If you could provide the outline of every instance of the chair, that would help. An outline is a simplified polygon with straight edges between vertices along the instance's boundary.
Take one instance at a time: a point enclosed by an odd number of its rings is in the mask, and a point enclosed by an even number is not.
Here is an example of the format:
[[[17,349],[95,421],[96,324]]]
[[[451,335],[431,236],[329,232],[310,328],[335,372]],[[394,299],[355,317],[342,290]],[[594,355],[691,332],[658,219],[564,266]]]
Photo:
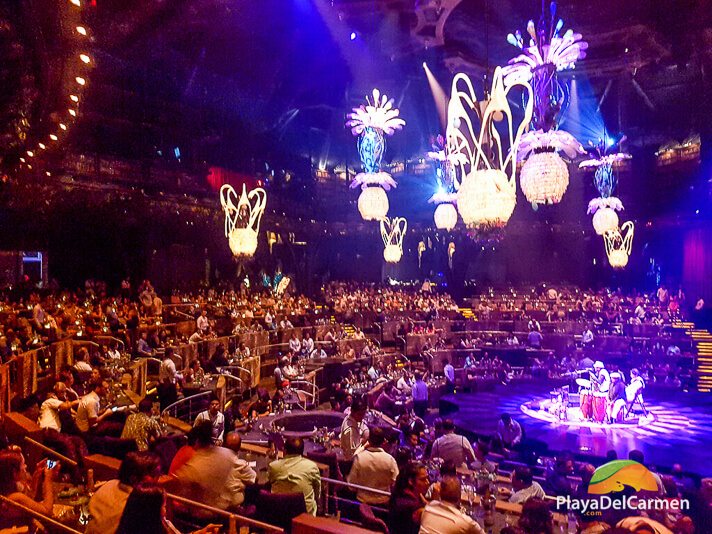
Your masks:
[[[262,489],[257,497],[256,508],[256,519],[282,528],[287,532],[291,532],[291,525],[292,519],[307,511],[303,493],[286,493],[276,494]]]
[[[362,503],[359,508],[359,511],[363,527],[370,530],[383,533],[388,534],[389,530],[385,522],[375,516],[372,509],[368,504]]]

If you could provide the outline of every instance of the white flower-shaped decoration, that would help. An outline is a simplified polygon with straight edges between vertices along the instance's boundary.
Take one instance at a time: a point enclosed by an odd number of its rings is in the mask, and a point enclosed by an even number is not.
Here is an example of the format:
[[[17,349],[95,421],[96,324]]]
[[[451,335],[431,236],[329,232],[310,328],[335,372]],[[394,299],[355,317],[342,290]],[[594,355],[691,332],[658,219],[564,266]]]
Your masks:
[[[399,109],[394,106],[394,100],[388,98],[385,94],[381,94],[378,89],[373,89],[372,95],[372,99],[367,98],[367,104],[354,109],[348,116],[348,120],[345,125],[351,128],[351,131],[354,136],[358,136],[368,127],[374,128],[382,131],[387,135],[393,135],[396,130],[400,130],[405,125],[405,121],[399,117]]]
[[[589,202],[588,207],[587,214],[593,214],[597,211],[605,208],[609,208],[615,211],[622,211],[624,207],[620,199],[616,197],[612,197],[602,198],[599,197],[594,199]]]
[[[518,153],[518,160],[521,161],[525,160],[534,152],[539,149],[552,148],[557,151],[564,152],[568,158],[573,159],[578,155],[585,153],[584,147],[578,142],[574,136],[567,132],[562,130],[549,130],[547,133],[540,129],[528,132],[523,135],[520,141]]]
[[[576,61],[585,57],[588,44],[582,40],[582,35],[569,29],[562,37],[556,36],[552,37],[549,42],[537,43],[532,39],[528,48],[523,47],[521,37],[518,31],[516,37],[511,34],[507,37],[510,43],[514,43],[522,49],[522,53],[510,60],[508,65],[503,68],[505,79],[509,84],[524,81],[529,82],[533,76],[534,70],[548,64],[554,65],[557,71],[574,68]],[[533,28],[533,21],[528,24]]]
[[[607,232],[604,236],[604,240],[606,251],[610,265],[614,268],[623,268],[627,265],[632,249],[632,243],[634,232],[634,225],[632,221],[628,221],[619,228]]]
[[[380,229],[385,248],[384,249],[384,259],[390,263],[395,263],[399,262],[402,256],[403,248],[402,250],[403,241],[407,228],[407,222],[405,218],[401,217],[397,217],[391,220],[387,216],[380,221]]]
[[[231,250],[235,256],[252,256],[257,249],[257,238],[261,217],[266,206],[266,191],[261,188],[255,188],[248,193],[244,184],[241,195],[238,197],[232,185],[226,184],[221,187],[220,192],[221,205],[225,213],[225,235],[228,239]]]
[[[579,168],[583,169],[586,168],[593,168],[598,167],[605,164],[613,164],[619,161],[632,159],[631,154],[619,152],[619,153],[610,154],[604,155],[600,157],[588,159],[583,161],[579,163]]]
[[[383,171],[372,173],[360,173],[356,175],[350,184],[350,188],[354,189],[359,186],[363,187],[371,185],[377,185],[388,191],[392,188],[397,187],[397,184],[390,174]]]

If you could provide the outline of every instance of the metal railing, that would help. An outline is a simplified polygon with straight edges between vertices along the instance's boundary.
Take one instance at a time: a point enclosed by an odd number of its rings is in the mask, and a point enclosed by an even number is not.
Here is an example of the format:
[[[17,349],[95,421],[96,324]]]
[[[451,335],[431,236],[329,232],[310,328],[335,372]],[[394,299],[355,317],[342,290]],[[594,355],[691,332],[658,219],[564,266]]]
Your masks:
[[[310,405],[315,408],[319,406],[319,389],[314,382],[303,380],[291,380],[290,385],[291,389],[295,391],[304,410],[306,411]]]
[[[239,377],[239,378],[243,384],[242,392],[246,389],[250,389],[253,382],[253,374],[251,370],[238,365],[230,365],[221,368],[221,372],[224,374],[228,374],[235,377]]]
[[[228,523],[228,534],[238,534],[239,531],[238,526],[248,526],[251,533],[256,529],[259,531],[279,534],[285,532],[282,528],[266,523],[232,513],[170,493],[166,494],[168,500],[180,503],[180,504],[207,512],[214,516],[224,518]]]
[[[113,336],[97,335],[93,337],[98,341],[110,341],[108,342],[114,341],[118,343],[120,347],[120,352],[123,353],[125,352],[125,345],[124,341],[120,339]]]
[[[0,495],[0,502],[20,510],[25,514],[34,518],[42,524],[45,525],[51,525],[54,531],[60,531],[67,532],[71,534],[81,534],[83,533],[70,527],[50,517],[35,511],[17,502],[13,501],[2,495]]]
[[[179,400],[165,408],[161,413],[162,417],[169,416],[192,425],[193,422],[199,413],[207,409],[211,396],[215,394],[211,391],[206,391]]]
[[[340,496],[336,492],[336,488],[340,487],[349,489],[356,492],[360,491],[385,497],[390,497],[390,492],[388,492],[365,486],[350,483],[345,481],[322,477],[321,510],[332,513],[338,511],[340,503],[348,503],[348,505],[358,507],[362,502]],[[388,513],[388,509],[374,504],[368,504],[371,508],[383,513]]]

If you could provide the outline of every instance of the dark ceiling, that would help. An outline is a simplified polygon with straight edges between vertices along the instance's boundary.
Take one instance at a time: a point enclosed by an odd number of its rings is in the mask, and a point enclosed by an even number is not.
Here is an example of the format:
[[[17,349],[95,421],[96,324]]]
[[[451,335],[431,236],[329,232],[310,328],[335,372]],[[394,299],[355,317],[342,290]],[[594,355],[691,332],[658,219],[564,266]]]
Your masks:
[[[255,159],[306,157],[331,164],[356,160],[353,139],[343,126],[345,113],[376,86],[396,99],[409,125],[390,142],[389,157],[408,157],[426,148],[428,137],[440,130],[436,109],[421,64],[426,61],[446,91],[453,71],[464,70],[480,80],[486,71],[505,63],[516,51],[504,41],[508,32],[525,28],[527,19],[539,17],[541,3],[531,0],[201,0],[91,0],[88,14],[96,66],[91,76],[72,141],[76,150],[103,152],[145,158],[179,147],[186,160],[215,162],[250,172]],[[635,144],[655,146],[670,137],[680,139],[702,127],[694,102],[703,96],[703,57],[709,54],[712,31],[712,0],[642,0],[610,1],[570,0],[559,3],[559,16],[589,42],[588,57],[577,65],[575,74],[583,105],[599,110],[609,132],[625,132]],[[434,24],[422,29],[423,20]],[[439,21],[443,31],[433,30]]]

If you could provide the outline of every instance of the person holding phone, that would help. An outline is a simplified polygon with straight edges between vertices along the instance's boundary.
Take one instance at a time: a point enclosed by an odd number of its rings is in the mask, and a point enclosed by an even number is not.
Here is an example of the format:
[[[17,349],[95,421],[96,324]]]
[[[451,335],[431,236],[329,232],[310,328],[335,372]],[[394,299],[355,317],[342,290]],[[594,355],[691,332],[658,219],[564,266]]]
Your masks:
[[[10,450],[0,453],[0,494],[10,500],[43,515],[52,516],[54,501],[53,482],[56,478],[60,467],[59,462],[54,462],[51,467],[47,461],[40,462],[32,475],[28,473],[26,462],[22,452],[18,450]],[[32,518],[22,511],[6,503],[1,503],[0,508],[0,528],[24,525],[32,527]],[[38,501],[33,498],[41,484],[42,500]]]

